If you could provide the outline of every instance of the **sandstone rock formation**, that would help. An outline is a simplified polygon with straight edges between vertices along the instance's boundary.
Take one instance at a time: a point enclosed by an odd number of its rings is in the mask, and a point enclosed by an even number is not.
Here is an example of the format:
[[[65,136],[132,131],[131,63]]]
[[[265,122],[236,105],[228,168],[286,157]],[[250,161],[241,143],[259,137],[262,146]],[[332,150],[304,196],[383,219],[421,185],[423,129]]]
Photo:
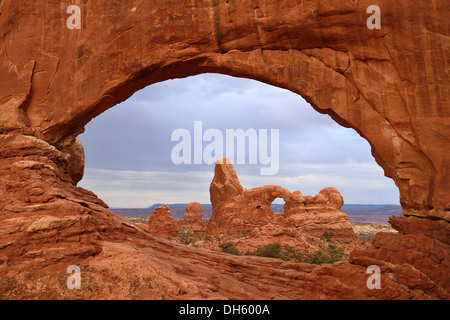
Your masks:
[[[426,1],[416,0],[378,1],[382,16],[382,29],[369,30],[366,26],[368,1],[310,1],[306,2],[276,1],[203,1],[175,6],[170,1],[123,1],[114,6],[102,1],[85,1],[82,6],[82,29],[69,30],[66,26],[67,8],[44,1],[30,1],[25,9],[20,1],[2,0],[0,7],[0,298],[236,298],[306,298],[449,299],[449,264],[450,178],[448,66],[449,35],[446,0]],[[370,143],[373,156],[399,189],[404,216],[391,221],[400,234],[378,234],[372,250],[353,253],[351,262],[321,267],[246,257],[232,257],[177,245],[159,240],[107,210],[107,206],[92,193],[75,186],[82,175],[83,153],[75,139],[90,120],[147,85],[173,78],[189,76],[206,72],[216,72],[259,80],[300,94],[319,112],[328,114],[341,125],[353,128]],[[65,286],[67,266],[81,265],[85,290],[70,291]],[[382,290],[369,290],[366,286],[368,264],[379,264],[382,270]],[[305,196],[305,206],[315,200]],[[326,201],[337,206],[334,198]]]
[[[198,202],[190,202],[186,208],[185,210],[185,214],[183,218],[177,221],[179,227],[189,227],[200,228],[205,227],[206,223],[203,219],[202,211],[202,207],[200,203]]]
[[[69,30],[63,21],[68,18],[65,8],[39,2],[24,10],[17,1],[6,0],[1,2],[0,39],[1,109],[0,132],[18,132],[37,137],[60,149],[72,144],[75,138],[92,118],[127,98],[139,89],[162,80],[213,71],[260,80],[291,90],[304,96],[317,111],[331,115],[340,124],[354,129],[371,143],[373,156],[399,187],[402,204],[408,215],[427,216],[448,220],[449,199],[448,172],[449,150],[445,147],[449,141],[447,67],[448,30],[445,13],[447,0],[438,0],[431,3],[418,0],[379,1],[384,21],[380,30],[366,28],[368,1],[339,1],[327,4],[320,0],[294,4],[276,1],[267,2],[257,1],[250,5],[246,2],[203,2],[183,8],[173,8],[170,2],[160,1],[155,6],[151,0],[136,6],[126,3],[113,8],[102,3],[92,2],[83,5],[83,25],[81,30]],[[109,19],[107,23],[98,16],[107,15]],[[58,21],[56,26],[45,21]]]
[[[400,234],[384,233],[378,233],[373,242],[373,249],[352,253],[350,262],[361,266],[378,265],[383,273],[389,272],[395,275],[397,282],[406,286],[418,288],[440,299],[449,299],[450,279],[447,274],[450,269],[449,253],[450,247],[449,227],[447,223],[412,217],[399,216],[399,217],[391,216],[390,223],[398,230]],[[424,227],[418,227],[424,222]]]
[[[207,225],[207,231],[212,234],[217,234],[259,228],[269,224],[291,226],[299,230],[313,234],[318,235],[331,230],[338,235],[345,235],[356,240],[356,236],[353,231],[347,215],[340,210],[344,202],[342,196],[338,190],[331,187],[322,189],[316,196],[307,201],[300,191],[291,192],[283,187],[273,185],[246,189],[242,187],[235,171],[228,158],[217,160],[215,168],[215,175],[210,186],[210,194],[213,211],[211,218]],[[285,202],[283,215],[272,212],[271,205],[276,198],[283,198]]]
[[[150,216],[148,223],[148,229],[150,233],[162,237],[176,237],[179,229],[179,227],[176,219],[173,218],[170,212],[169,206],[165,204],[163,206],[156,208],[154,212]]]
[[[214,208],[231,199],[241,194],[245,190],[240,183],[236,173],[231,163],[228,158],[224,158],[217,160],[217,164],[222,164],[215,166],[214,177],[209,189],[210,195],[210,200],[213,208]]]

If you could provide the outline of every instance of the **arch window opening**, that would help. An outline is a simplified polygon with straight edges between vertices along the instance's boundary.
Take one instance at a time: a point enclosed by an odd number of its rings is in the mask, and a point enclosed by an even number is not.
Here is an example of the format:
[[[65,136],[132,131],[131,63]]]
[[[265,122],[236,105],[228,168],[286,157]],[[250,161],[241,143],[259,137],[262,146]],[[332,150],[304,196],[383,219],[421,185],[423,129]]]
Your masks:
[[[284,208],[285,202],[283,198],[277,198],[272,202],[271,207],[274,213],[278,212],[279,213],[283,214],[284,212]]]
[[[193,201],[202,203],[206,220],[210,215],[209,186],[213,177],[215,161],[222,156],[230,157],[242,185],[247,189],[268,185],[278,185],[292,191],[299,190],[302,194],[315,196],[322,188],[333,186],[343,194],[345,204],[384,205],[398,206],[399,200],[398,191],[392,180],[388,179],[372,157],[369,144],[353,130],[341,127],[328,116],[319,114],[299,95],[289,91],[253,80],[217,74],[202,74],[182,79],[169,80],[151,85],[137,92],[126,101],[108,110],[87,124],[85,133],[79,136],[86,152],[85,175],[79,186],[93,191],[114,210],[125,209],[148,209],[145,214],[158,204],[186,204]],[[274,212],[285,212],[281,202],[278,198],[273,205],[277,207]]]

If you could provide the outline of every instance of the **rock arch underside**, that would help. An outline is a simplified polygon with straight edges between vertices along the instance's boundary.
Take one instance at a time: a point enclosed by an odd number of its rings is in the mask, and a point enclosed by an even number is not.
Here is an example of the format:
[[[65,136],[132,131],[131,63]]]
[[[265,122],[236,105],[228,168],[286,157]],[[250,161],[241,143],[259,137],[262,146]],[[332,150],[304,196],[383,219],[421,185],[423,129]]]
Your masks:
[[[66,28],[68,3],[61,1],[34,1],[2,0],[0,7],[0,299],[39,298],[43,299],[78,298],[198,299],[209,298],[268,299],[449,299],[449,161],[449,3],[445,0],[354,1],[184,0],[72,1],[81,7],[82,20],[81,30]],[[152,83],[207,72],[213,72],[258,80],[299,93],[319,112],[327,114],[343,126],[353,128],[370,143],[376,161],[399,188],[403,215],[389,220],[399,234],[378,233],[370,249],[351,253],[350,261],[320,266],[256,257],[239,257],[176,244],[153,236],[111,212],[95,194],[75,185],[83,177],[84,153],[77,137],[91,119]],[[81,266],[83,290],[68,290],[66,269],[71,265]],[[366,8],[374,4],[381,8],[381,29],[368,30]],[[381,270],[381,289],[367,289],[368,265],[378,265]]]

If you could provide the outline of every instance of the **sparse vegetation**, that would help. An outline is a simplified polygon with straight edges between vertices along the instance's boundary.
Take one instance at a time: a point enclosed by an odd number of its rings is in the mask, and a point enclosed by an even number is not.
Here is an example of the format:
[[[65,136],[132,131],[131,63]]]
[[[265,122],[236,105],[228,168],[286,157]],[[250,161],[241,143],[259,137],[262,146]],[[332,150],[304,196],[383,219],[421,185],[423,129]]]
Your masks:
[[[222,243],[218,246],[221,248],[222,252],[231,254],[238,255],[240,254],[238,248],[237,250],[236,244],[235,244],[231,242],[224,242],[226,243]]]
[[[327,240],[325,241],[329,242],[331,241],[331,237],[335,235],[334,234],[331,230],[330,232],[325,231],[322,236],[321,238]]]
[[[335,245],[329,244],[327,248],[318,250],[313,253],[302,255],[296,259],[300,262],[304,262],[313,264],[334,263],[343,259],[344,252],[342,248],[338,247]]]
[[[123,218],[125,218],[134,223],[141,223],[148,224],[149,217],[137,216],[126,216]]]
[[[242,230],[238,232],[237,236],[241,238],[250,236],[252,234],[247,230]]]
[[[186,227],[184,228],[180,228],[177,235],[180,240],[181,243],[187,245],[188,245],[194,241],[194,231],[192,227],[186,228]]]
[[[283,248],[280,243],[276,242],[275,243],[271,243],[259,248],[254,252],[247,251],[246,255],[255,255],[263,257],[269,257],[274,258],[281,259],[285,261],[292,259],[297,259],[300,257],[300,253],[296,252],[294,248],[289,246]]]
[[[337,236],[334,231],[329,230],[313,235],[298,236],[298,234],[289,233],[290,230],[286,228],[282,236],[272,234],[263,228],[247,229],[243,229],[232,233],[228,232],[218,235],[207,235],[205,231],[199,232],[193,227],[186,228],[181,228],[178,233],[177,237],[167,237],[167,239],[176,241],[186,245],[196,246],[207,248],[211,250],[237,255],[254,255],[262,257],[267,257],[289,261],[295,261],[303,263],[320,264],[334,263],[348,258],[348,254],[352,249],[354,245],[367,246],[371,237],[378,231],[390,231],[387,226],[353,222],[353,227],[359,238],[358,244],[353,240],[346,239],[345,237]],[[143,222],[149,218],[137,217],[128,217],[131,222]],[[257,238],[262,240],[255,241]]]
[[[261,248],[258,248],[255,253],[257,256],[268,257],[283,259],[282,250],[282,248],[280,243],[276,242],[277,243],[272,243],[268,244]]]
[[[298,262],[316,264],[330,263],[334,263],[343,259],[344,259],[344,250],[336,245],[330,244],[325,249],[324,245],[321,249],[317,250],[313,253],[304,254],[297,251],[292,247],[282,247],[281,243],[276,242],[275,243],[271,243],[259,248],[254,252],[247,251],[245,255],[255,255],[263,257],[269,257],[274,258],[281,259],[285,261],[292,259],[294,259]]]

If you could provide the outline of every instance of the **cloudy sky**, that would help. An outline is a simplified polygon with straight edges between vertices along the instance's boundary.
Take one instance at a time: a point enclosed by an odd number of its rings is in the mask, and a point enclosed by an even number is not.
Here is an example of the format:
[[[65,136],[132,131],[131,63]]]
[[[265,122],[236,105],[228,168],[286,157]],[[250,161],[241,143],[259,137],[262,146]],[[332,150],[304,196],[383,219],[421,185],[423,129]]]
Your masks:
[[[386,177],[371,155],[369,144],[353,130],[340,127],[329,116],[319,114],[300,96],[289,91],[264,84],[256,81],[215,74],[205,74],[183,79],[170,80],[152,85],[136,93],[126,101],[110,109],[91,121],[80,138],[85,148],[86,158],[85,175],[79,186],[93,191],[111,207],[126,207],[130,208],[147,207],[155,203],[186,203],[192,201],[209,203],[209,185],[213,177],[214,165],[202,164],[174,164],[171,151],[181,142],[186,143],[186,139],[171,141],[173,132],[180,129],[191,134],[192,163],[194,159],[194,135],[199,140],[194,131],[194,121],[201,121],[203,133],[210,129],[223,134],[223,145],[226,146],[226,129],[255,130],[259,142],[269,141],[269,151],[277,152],[277,148],[270,144],[271,130],[279,129],[279,171],[273,175],[261,175],[261,169],[270,166],[261,164],[260,157],[256,164],[249,164],[248,149],[245,164],[234,164],[242,185],[247,188],[276,184],[293,191],[299,190],[305,195],[316,195],[323,187],[334,186],[341,192],[346,204],[399,204],[398,191],[392,180]],[[269,131],[268,140],[259,135],[260,128]],[[200,147],[207,148],[213,141],[205,141]]]

